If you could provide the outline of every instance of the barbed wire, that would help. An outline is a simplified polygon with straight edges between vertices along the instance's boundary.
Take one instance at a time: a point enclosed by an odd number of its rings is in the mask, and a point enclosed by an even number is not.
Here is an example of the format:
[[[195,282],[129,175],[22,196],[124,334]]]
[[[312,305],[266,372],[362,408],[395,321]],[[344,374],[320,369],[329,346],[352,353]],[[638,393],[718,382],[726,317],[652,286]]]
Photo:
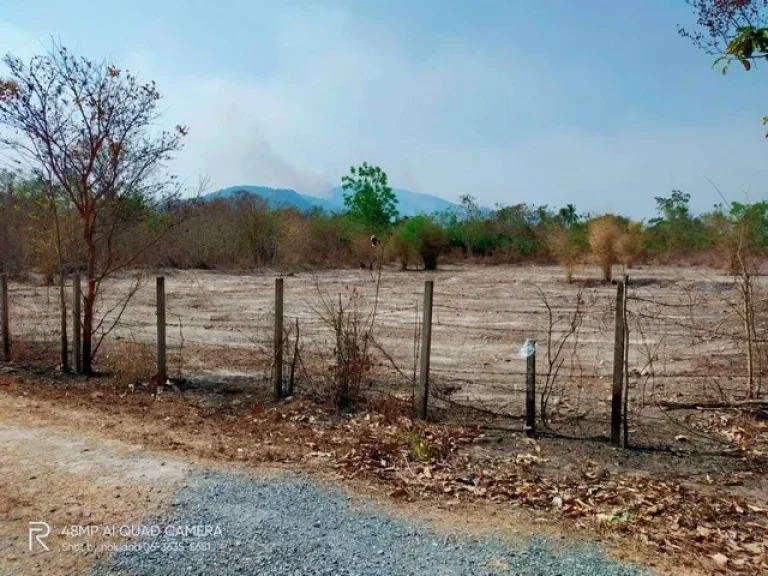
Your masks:
[[[610,418],[615,309],[615,289],[609,286],[569,292],[559,287],[520,295],[520,284],[510,281],[473,281],[470,295],[462,284],[436,286],[433,308],[431,378],[441,401],[501,417],[519,418],[525,392],[525,361],[517,357],[518,346],[526,339],[537,340],[537,370],[551,397],[547,425],[565,435],[576,435],[587,426],[605,427]],[[647,286],[633,288],[631,281],[627,292],[629,425],[638,430],[641,443],[665,443],[678,430],[688,430],[688,421],[662,408],[661,401],[697,401],[709,398],[742,397],[745,392],[741,344],[735,311],[724,299],[735,296],[731,286],[714,293],[684,287],[680,293],[658,292]],[[271,278],[260,276],[242,286],[226,286],[226,290],[216,291],[215,278],[205,286],[197,279],[179,279],[178,288],[167,293],[167,345],[183,367],[227,370],[229,366],[261,366],[271,361],[274,323]],[[377,345],[374,374],[389,386],[412,386],[417,379],[423,291],[404,289],[392,278],[379,284],[374,333]],[[314,296],[287,277],[284,325],[289,344],[294,324],[300,325],[300,348],[307,371],[321,373],[334,363],[334,327],[311,306]],[[59,325],[60,304],[57,288],[21,287],[11,292],[12,325],[16,341],[36,343],[48,350],[55,350]],[[151,285],[143,285],[108,338],[111,344],[134,342],[152,348],[155,336],[154,295]],[[349,294],[356,290],[363,294],[359,314],[371,313],[375,281],[367,278],[342,279],[314,275],[318,292]],[[101,309],[107,311],[120,291],[116,282],[114,295],[105,298]],[[550,358],[559,338],[567,337],[557,360]],[[761,332],[752,339],[757,345],[766,341]],[[759,370],[768,366],[768,353]],[[578,328],[571,326],[578,315]]]

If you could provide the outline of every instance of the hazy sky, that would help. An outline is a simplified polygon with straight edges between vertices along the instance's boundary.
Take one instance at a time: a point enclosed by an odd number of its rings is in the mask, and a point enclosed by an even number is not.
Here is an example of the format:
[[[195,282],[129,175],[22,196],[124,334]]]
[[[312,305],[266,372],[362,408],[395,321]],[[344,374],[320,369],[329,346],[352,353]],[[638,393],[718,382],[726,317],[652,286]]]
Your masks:
[[[350,165],[366,160],[384,167],[394,185],[455,200],[461,194],[472,193],[483,203],[575,203],[580,210],[617,211],[636,216],[652,215],[655,197],[676,188],[692,193],[696,209],[707,209],[720,199],[705,178],[713,180],[730,199],[764,199],[768,180],[768,142],[760,119],[768,113],[768,68],[747,73],[735,66],[726,77],[711,68],[712,60],[677,34],[677,24],[691,24],[694,17],[682,0],[488,0],[226,1],[138,0],[111,3],[80,0],[3,0],[0,15],[0,51],[27,57],[46,48],[52,36],[84,56],[105,57],[159,84],[168,124],[189,124],[192,133],[173,170],[192,184],[203,174],[211,177],[211,189],[238,184],[281,186],[316,194],[338,183]]]

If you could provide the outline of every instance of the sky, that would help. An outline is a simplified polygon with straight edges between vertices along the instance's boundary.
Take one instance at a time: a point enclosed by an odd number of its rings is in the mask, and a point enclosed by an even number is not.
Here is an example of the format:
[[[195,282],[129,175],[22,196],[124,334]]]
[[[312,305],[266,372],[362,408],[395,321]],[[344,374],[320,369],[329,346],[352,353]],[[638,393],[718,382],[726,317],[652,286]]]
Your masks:
[[[186,146],[170,168],[192,188],[206,176],[209,190],[245,184],[287,187],[318,196],[337,185],[350,166],[366,161],[383,167],[392,185],[455,200],[462,194],[473,194],[481,204],[575,204],[579,212],[617,212],[636,217],[653,216],[656,196],[666,196],[675,188],[691,193],[694,210],[706,210],[721,200],[710,179],[729,200],[759,201],[768,193],[768,142],[760,119],[768,113],[768,70],[764,66],[747,73],[735,65],[725,77],[712,66],[713,59],[676,33],[678,24],[693,25],[695,17],[683,0],[645,0],[641,2],[606,0],[291,0],[258,1],[139,0],[112,3],[77,0],[3,0],[0,15],[0,51],[27,58],[46,49],[54,38],[84,57],[109,59],[145,79],[154,79],[162,95],[163,124],[190,126]]]

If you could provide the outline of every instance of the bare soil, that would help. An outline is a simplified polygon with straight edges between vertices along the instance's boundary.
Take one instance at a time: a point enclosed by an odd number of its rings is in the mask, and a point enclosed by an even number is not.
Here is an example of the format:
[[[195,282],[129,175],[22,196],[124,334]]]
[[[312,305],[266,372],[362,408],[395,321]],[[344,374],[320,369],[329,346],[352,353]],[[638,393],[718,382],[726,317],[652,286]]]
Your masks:
[[[98,548],[92,553],[75,552],[67,546],[79,546],[83,537],[67,537],[62,532],[64,526],[120,526],[138,522],[164,505],[183,479],[187,464],[179,461],[152,457],[140,446],[84,435],[81,430],[76,436],[45,428],[30,427],[31,418],[19,426],[14,418],[6,418],[9,410],[27,411],[25,406],[6,401],[6,394],[0,414],[0,558],[0,573],[7,575],[42,574],[79,574],[100,557],[98,545],[105,542],[116,543],[120,538],[101,538],[98,534],[87,539]],[[31,521],[47,523],[54,528],[45,540],[52,553],[48,554],[39,546],[28,550],[28,525]]]
[[[376,363],[369,387],[407,399],[415,389],[424,280],[435,280],[431,367],[433,408],[451,409],[450,418],[471,423],[490,416],[503,426],[520,427],[524,410],[525,362],[517,353],[526,338],[537,341],[539,411],[546,410],[549,431],[568,438],[606,438],[609,430],[615,319],[616,286],[599,282],[600,271],[587,266],[576,271],[574,284],[563,282],[561,270],[553,266],[493,267],[451,264],[436,272],[343,270],[321,271],[268,270],[250,274],[179,271],[166,271],[168,355],[170,375],[203,386],[244,389],[258,395],[271,370],[275,276],[285,277],[286,362],[291,363],[296,322],[300,332],[297,378],[301,389],[319,388],[333,363],[334,338],[328,307],[341,302],[366,322],[376,309],[372,348]],[[739,304],[733,279],[720,272],[702,268],[653,267],[630,270],[629,332],[629,433],[635,446],[660,449],[721,451],[745,444],[738,421],[723,424],[702,411],[661,411],[660,401],[706,401],[743,398],[747,391],[745,354],[733,308]],[[104,337],[99,367],[129,384],[145,380],[153,373],[155,340],[155,289],[152,277],[126,274],[106,284],[99,306]],[[11,285],[11,321],[16,356],[22,360],[44,357],[49,364],[57,361],[58,302],[56,289],[43,287],[33,281]],[[138,281],[138,290],[126,307],[121,299]],[[755,293],[768,289],[767,278],[755,278]],[[578,328],[568,337],[569,328],[577,318]]]

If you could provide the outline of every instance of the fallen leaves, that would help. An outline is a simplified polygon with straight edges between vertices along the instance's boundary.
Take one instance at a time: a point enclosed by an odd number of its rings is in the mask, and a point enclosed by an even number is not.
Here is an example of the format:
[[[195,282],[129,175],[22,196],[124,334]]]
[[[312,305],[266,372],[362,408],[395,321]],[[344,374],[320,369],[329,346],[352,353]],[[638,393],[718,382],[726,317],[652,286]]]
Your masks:
[[[666,554],[683,566],[705,567],[710,572],[744,575],[768,574],[768,503],[748,500],[730,486],[741,481],[735,475],[709,476],[701,490],[657,478],[625,475],[604,462],[580,461],[572,470],[559,470],[557,458],[547,453],[540,442],[520,439],[517,453],[476,449],[484,434],[480,427],[467,428],[424,424],[393,411],[388,416],[370,411],[339,415],[307,400],[298,399],[251,408],[221,410],[191,405],[171,396],[149,404],[142,394],[116,404],[109,402],[111,393],[105,389],[102,401],[94,403],[89,391],[81,392],[90,410],[114,410],[164,422],[164,426],[207,440],[193,448],[203,456],[259,463],[280,462],[302,467],[329,470],[384,488],[392,499],[436,502],[439,507],[474,501],[499,502],[532,510],[541,517],[574,519],[573,525],[634,539],[648,548],[649,555]],[[747,430],[753,453],[760,423],[754,425],[730,419],[717,421],[718,426]],[[173,449],[190,449],[189,436],[168,437],[164,445]],[[152,433],[141,441],[156,446],[164,436]]]
[[[595,526],[633,536],[655,550],[694,562],[696,558],[709,557],[719,571],[734,574],[755,574],[767,571],[768,511],[764,506],[731,497],[704,494],[676,483],[610,473],[592,462],[585,462],[580,474],[569,477],[555,477],[545,471],[547,460],[537,443],[530,451],[506,457],[494,456],[478,457],[462,449],[481,433],[477,430],[422,425],[405,418],[391,422],[373,415],[365,418],[353,417],[342,426],[345,432],[343,436],[334,434],[331,438],[350,447],[333,465],[354,476],[370,474],[394,486],[390,496],[413,501],[432,498],[458,501],[476,499],[513,503],[523,507],[593,522]],[[407,440],[414,433],[425,439],[429,447],[429,458],[413,458]]]

